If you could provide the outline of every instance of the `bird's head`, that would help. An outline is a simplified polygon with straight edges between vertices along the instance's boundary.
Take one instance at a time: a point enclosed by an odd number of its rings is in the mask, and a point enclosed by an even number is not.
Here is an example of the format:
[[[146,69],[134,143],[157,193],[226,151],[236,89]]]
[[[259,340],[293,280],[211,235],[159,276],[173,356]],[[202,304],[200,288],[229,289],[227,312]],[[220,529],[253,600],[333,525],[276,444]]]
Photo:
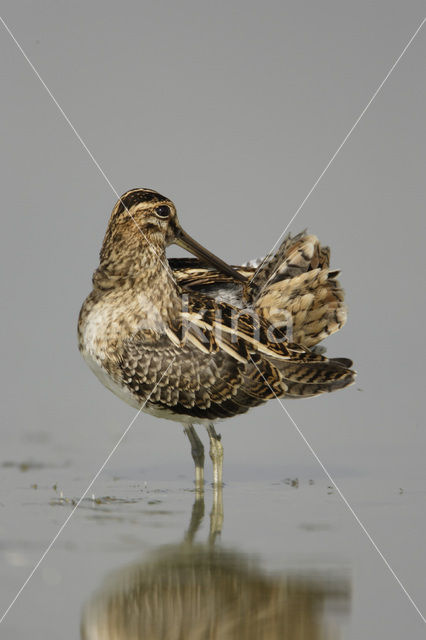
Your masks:
[[[173,243],[180,246],[199,258],[204,263],[213,267],[239,281],[245,282],[246,278],[240,274],[229,265],[206,249],[185,232],[180,225],[174,203],[166,197],[151,189],[137,188],[128,191],[120,197],[114,208],[111,215],[101,251],[101,261],[110,263],[120,256],[142,250],[147,249],[154,254],[163,255],[165,248]]]

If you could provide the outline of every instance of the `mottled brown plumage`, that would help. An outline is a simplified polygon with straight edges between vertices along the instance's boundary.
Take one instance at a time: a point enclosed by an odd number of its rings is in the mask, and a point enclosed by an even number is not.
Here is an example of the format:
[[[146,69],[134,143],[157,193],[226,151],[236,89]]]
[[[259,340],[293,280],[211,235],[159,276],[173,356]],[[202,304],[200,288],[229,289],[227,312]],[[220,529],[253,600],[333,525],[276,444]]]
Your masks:
[[[123,195],[113,210],[100,254],[100,264],[93,277],[93,290],[82,306],[79,321],[79,344],[83,357],[105,385],[130,404],[158,416],[183,422],[199,468],[203,459],[201,444],[192,427],[193,422],[208,425],[211,445],[218,448],[219,439],[210,423],[239,414],[274,397],[307,397],[343,388],[355,379],[348,359],[328,359],[313,349],[324,337],[338,330],[346,320],[343,292],[336,278],[338,272],[329,270],[329,250],[320,246],[316,237],[302,233],[294,238],[287,237],[275,254],[267,257],[257,270],[252,266],[231,267],[200,246],[180,228],[173,202],[149,189],[134,189]],[[177,259],[167,260],[165,250],[173,242],[197,254],[199,260]]]

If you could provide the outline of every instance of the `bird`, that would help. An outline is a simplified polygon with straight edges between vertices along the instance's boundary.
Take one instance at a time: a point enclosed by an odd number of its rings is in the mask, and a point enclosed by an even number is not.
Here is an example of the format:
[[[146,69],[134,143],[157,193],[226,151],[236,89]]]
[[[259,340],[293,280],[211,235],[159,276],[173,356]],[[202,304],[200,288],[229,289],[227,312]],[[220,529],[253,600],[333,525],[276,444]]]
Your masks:
[[[304,231],[294,236],[287,235],[277,249],[259,260],[231,266],[205,248],[182,229],[173,201],[150,188],[134,188],[123,194],[113,208],[100,251],[99,265],[92,277],[93,288],[81,307],[78,322],[79,349],[89,367],[106,387],[130,405],[151,415],[180,423],[189,441],[195,468],[195,487],[201,491],[204,484],[204,446],[194,426],[203,425],[208,433],[213,470],[213,485],[221,485],[223,481],[223,443],[215,428],[217,422],[241,414],[274,398],[306,398],[344,388],[354,382],[355,375],[349,358],[327,358],[320,342],[345,324],[347,316],[343,290],[338,280],[339,271],[330,268],[330,249],[320,245],[316,236]],[[191,253],[195,258],[167,258],[166,249],[174,243]]]

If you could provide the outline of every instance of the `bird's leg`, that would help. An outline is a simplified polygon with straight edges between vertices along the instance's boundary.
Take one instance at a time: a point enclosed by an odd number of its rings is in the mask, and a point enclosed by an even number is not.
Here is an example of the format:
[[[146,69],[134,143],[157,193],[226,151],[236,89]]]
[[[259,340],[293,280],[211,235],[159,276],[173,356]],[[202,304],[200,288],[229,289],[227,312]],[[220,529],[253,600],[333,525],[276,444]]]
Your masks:
[[[193,425],[189,424],[184,425],[184,431],[190,442],[192,455],[195,465],[195,485],[197,491],[203,491],[204,485],[204,447]]]
[[[215,487],[222,486],[222,479],[223,457],[223,446],[221,442],[221,435],[216,433],[215,429],[213,424],[209,424],[206,428],[209,436],[210,442],[210,456],[212,460],[213,464],[213,484]]]

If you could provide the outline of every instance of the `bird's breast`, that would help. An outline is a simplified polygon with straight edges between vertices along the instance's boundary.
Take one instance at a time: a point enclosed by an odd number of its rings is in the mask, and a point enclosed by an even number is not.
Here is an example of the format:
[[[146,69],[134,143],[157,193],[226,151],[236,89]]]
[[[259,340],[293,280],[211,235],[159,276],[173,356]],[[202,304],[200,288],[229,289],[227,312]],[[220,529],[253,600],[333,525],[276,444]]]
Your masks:
[[[89,367],[102,383],[110,390],[130,405],[139,408],[141,403],[141,397],[135,394],[126,380],[124,380],[121,365],[126,349],[131,342],[136,339],[138,343],[155,344],[160,335],[164,334],[164,323],[158,310],[152,302],[148,304],[145,296],[132,292],[127,295],[114,292],[110,294],[98,297],[92,292],[83,304],[80,314],[78,328],[79,346],[81,354]]]

